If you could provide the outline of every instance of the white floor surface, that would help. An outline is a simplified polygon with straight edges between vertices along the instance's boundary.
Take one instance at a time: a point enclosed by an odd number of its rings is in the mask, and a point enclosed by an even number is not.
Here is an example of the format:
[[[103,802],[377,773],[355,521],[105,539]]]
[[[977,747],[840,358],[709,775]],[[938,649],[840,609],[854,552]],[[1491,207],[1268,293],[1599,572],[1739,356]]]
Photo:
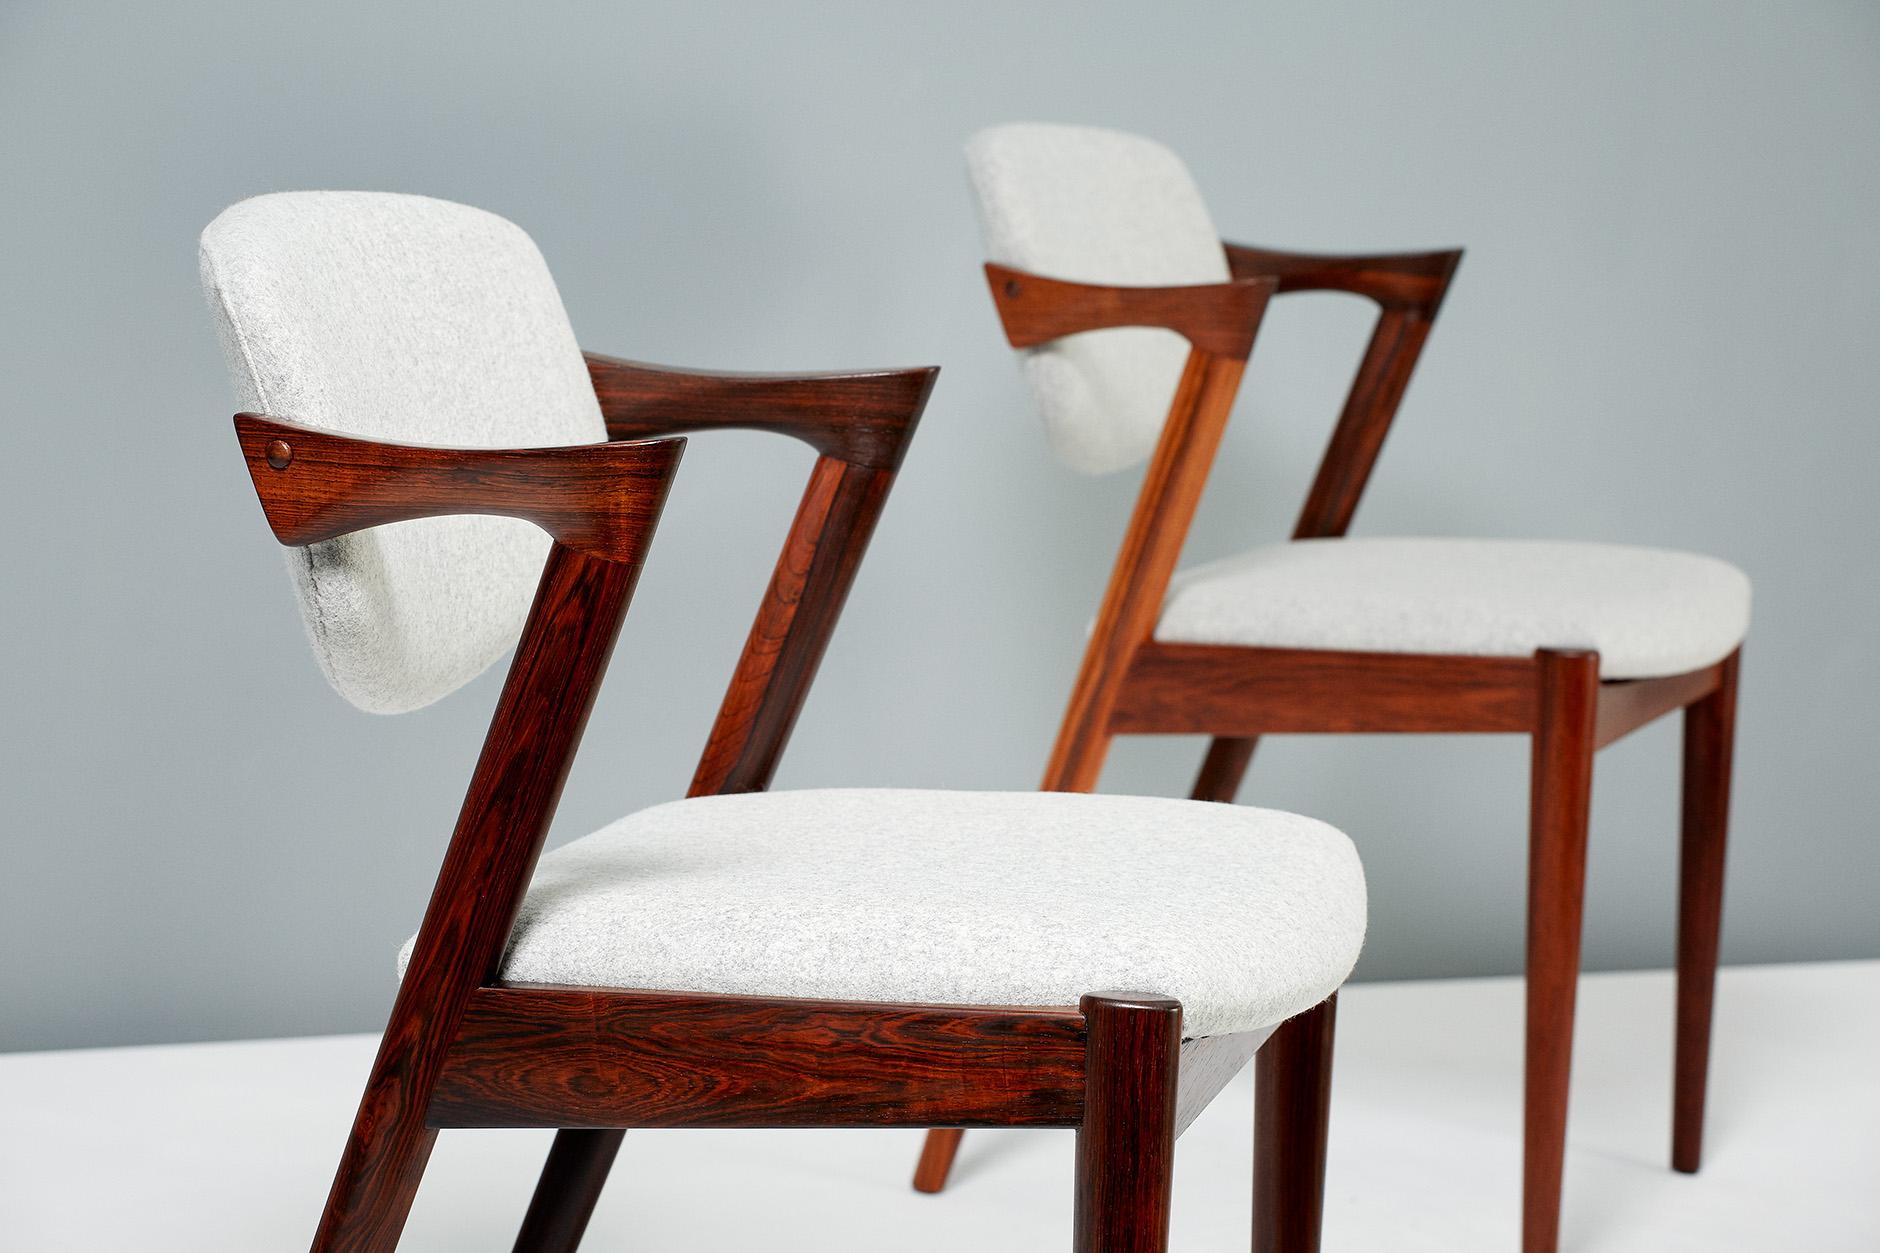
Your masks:
[[[1563,1237],[1565,1250],[1880,1251],[1880,962],[1730,968],[1719,989],[1707,1164],[1695,1178],[1668,1171],[1671,981],[1665,972],[1590,976],[1582,982]],[[354,1036],[0,1056],[0,1251],[242,1252],[305,1249],[375,1041]],[[631,1132],[583,1248],[595,1253],[767,1249],[1024,1250],[1069,1248],[1071,1133],[971,1132],[947,1195],[917,1196],[906,1183],[921,1139],[917,1131]],[[1517,1246],[1521,983],[1495,979],[1354,986],[1341,999],[1327,1206],[1326,1250],[1508,1250]],[[414,1253],[507,1250],[547,1144],[546,1132],[445,1132],[400,1249]],[[1249,1232],[1251,1069],[1232,1083],[1179,1143],[1173,1249],[1244,1250]]]

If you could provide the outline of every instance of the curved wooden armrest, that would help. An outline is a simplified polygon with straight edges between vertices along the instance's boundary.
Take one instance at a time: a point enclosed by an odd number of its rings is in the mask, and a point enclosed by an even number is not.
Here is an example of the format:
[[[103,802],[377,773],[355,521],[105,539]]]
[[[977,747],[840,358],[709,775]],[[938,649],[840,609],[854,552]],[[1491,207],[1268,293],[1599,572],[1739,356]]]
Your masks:
[[[233,419],[247,465],[271,528],[282,544],[307,545],[386,523],[451,514],[492,514],[521,518],[536,524],[565,546],[620,563],[642,560],[684,448],[684,439],[517,449],[451,448],[373,441],[248,412]]]
[[[1140,287],[1095,285],[1056,279],[988,262],[984,267],[1009,343],[1016,348],[1031,347],[1079,332],[1124,327],[1154,327],[1177,331],[1200,350],[1243,361],[1249,356],[1266,303],[1278,286],[1269,276],[1239,277],[1225,283],[1164,287]]]
[[[855,465],[884,469],[897,468],[937,376],[937,367],[838,373],[778,375],[684,370],[618,359],[590,352],[584,355],[611,438],[634,439],[711,429],[740,428],[774,431],[803,440],[824,454]]]
[[[1224,245],[1231,272],[1241,278],[1269,276],[1277,280],[1279,292],[1334,290],[1365,296],[1383,306],[1424,307],[1433,315],[1464,252],[1460,249],[1398,254],[1354,255],[1308,254],[1229,243]]]

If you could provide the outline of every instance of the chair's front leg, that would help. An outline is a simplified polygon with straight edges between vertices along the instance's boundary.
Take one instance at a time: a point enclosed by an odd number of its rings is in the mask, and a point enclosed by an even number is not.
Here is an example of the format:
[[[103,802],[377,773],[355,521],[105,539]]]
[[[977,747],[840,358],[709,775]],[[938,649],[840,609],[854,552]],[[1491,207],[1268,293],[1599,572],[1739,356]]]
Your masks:
[[[1717,689],[1684,710],[1675,1065],[1672,1168],[1685,1173],[1697,1172],[1701,1160],[1713,1002],[1718,959],[1728,812],[1731,783],[1739,654],[1734,653],[1725,661]]]
[[[1317,1253],[1321,1237],[1336,1006],[1336,995],[1282,1024],[1256,1054],[1253,1253]]]
[[[1595,651],[1540,651],[1536,656],[1539,673],[1538,715],[1533,737],[1526,995],[1527,1005],[1523,1253],[1553,1253],[1558,1239],[1574,1015],[1580,955],[1587,840],[1598,698],[1599,658]]]
[[[1113,993],[1085,996],[1080,1004],[1087,1023],[1085,1112],[1077,1133],[1076,1188],[1073,1246],[1075,1253],[1164,1253],[1168,1242],[1181,1034],[1180,1003],[1160,997]]]
[[[557,1132],[513,1249],[515,1253],[576,1253],[624,1138],[624,1130],[564,1129]]]

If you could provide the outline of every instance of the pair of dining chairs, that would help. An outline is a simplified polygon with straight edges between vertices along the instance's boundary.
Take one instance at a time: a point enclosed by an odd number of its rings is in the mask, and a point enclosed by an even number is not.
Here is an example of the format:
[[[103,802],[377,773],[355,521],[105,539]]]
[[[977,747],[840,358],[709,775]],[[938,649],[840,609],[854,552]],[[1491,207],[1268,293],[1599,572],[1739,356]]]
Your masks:
[[[933,1128],[919,1184],[938,1189],[963,1127],[1075,1127],[1074,1248],[1145,1253],[1166,1248],[1175,1137],[1256,1056],[1254,1248],[1315,1250],[1321,1225],[1335,999],[1363,940],[1367,888],[1350,840],[1308,817],[1204,801],[1231,799],[1257,734],[1300,730],[1506,730],[1535,736],[1534,888],[1527,1249],[1553,1246],[1591,751],[1660,712],[1687,708],[1684,918],[1680,951],[1678,1165],[1696,1165],[1738,639],[1689,664],[1651,648],[1692,618],[1702,559],[1583,547],[1525,551],[1450,542],[1367,556],[1342,535],[1456,257],[1327,259],[1222,247],[1180,162],[1147,140],[1079,128],[1024,126],[988,131],[969,150],[991,243],[993,296],[1060,451],[1085,470],[1152,461],[1041,793],[767,789],[938,372],[928,369],[785,377],[684,372],[581,352],[542,258],[520,229],[487,213],[422,197],[342,192],[271,194],[230,207],[203,233],[201,270],[240,403],[236,434],[269,525],[284,545],[315,656],[332,685],[362,709],[402,713],[441,698],[515,651],[420,930],[399,957],[401,983],[312,1246],[326,1253],[380,1253],[395,1248],[439,1129],[547,1126],[558,1131],[515,1248],[574,1250],[628,1128],[832,1126]],[[689,433],[730,427],[789,434],[819,454],[685,799],[642,811],[546,854],[545,837]],[[1269,297],[1317,287],[1370,295],[1384,310],[1300,531],[1313,540],[1172,578],[1179,548]],[[1195,800],[1089,795],[1111,736],[1163,730],[1216,734]],[[1579,578],[1587,616],[1550,618]],[[1539,583],[1556,592],[1521,615],[1508,603]]]

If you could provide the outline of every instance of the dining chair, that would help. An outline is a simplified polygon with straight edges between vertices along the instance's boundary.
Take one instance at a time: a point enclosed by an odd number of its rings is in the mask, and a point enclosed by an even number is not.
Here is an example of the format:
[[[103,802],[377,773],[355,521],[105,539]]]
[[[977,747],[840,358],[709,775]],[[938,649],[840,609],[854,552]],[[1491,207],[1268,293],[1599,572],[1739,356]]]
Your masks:
[[[1689,1173],[1699,1166],[1720,912],[1739,650],[1747,629],[1751,588],[1739,570],[1706,556],[1600,544],[1344,536],[1462,253],[1328,257],[1223,243],[1185,165],[1168,149],[1140,136],[1086,127],[1017,123],[981,131],[966,151],[989,254],[991,296],[1057,454],[1075,469],[1102,474],[1149,461],[1043,780],[1045,790],[1091,791],[1114,735],[1203,733],[1213,737],[1191,796],[1231,803],[1261,734],[1515,732],[1532,737],[1523,1245],[1532,1253],[1556,1247],[1594,752],[1667,712],[1685,711],[1672,1165]],[[1290,540],[1177,572],[1177,563],[1269,295],[1316,291],[1352,293],[1378,305],[1377,322]],[[926,1192],[942,1188],[960,1135],[931,1132],[915,1181]]]
[[[1256,1049],[1258,1081],[1283,1095],[1257,1112],[1256,1247],[1291,1251],[1317,1248],[1335,996],[1362,943],[1366,892],[1355,849],[1337,830],[1300,816],[1163,799],[897,790],[766,791],[933,382],[933,369],[795,376],[705,374],[581,353],[541,256],[521,229],[482,211],[417,196],[328,192],[267,195],[230,207],[203,233],[201,271],[242,407],[234,423],[254,489],[288,560],[315,654],[332,685],[362,709],[397,713],[440,699],[515,650],[428,908],[399,961],[401,982],[312,1246],[319,1253],[381,1253],[396,1247],[439,1129],[547,1126],[558,1130],[514,1248],[562,1253],[577,1247],[627,1128],[1027,1126],[1077,1130],[1073,1247],[1084,1253],[1150,1253],[1166,1248],[1174,1138]],[[806,440],[819,455],[685,799],[650,807],[544,855],[545,838],[679,459],[683,432],[749,427]]]

